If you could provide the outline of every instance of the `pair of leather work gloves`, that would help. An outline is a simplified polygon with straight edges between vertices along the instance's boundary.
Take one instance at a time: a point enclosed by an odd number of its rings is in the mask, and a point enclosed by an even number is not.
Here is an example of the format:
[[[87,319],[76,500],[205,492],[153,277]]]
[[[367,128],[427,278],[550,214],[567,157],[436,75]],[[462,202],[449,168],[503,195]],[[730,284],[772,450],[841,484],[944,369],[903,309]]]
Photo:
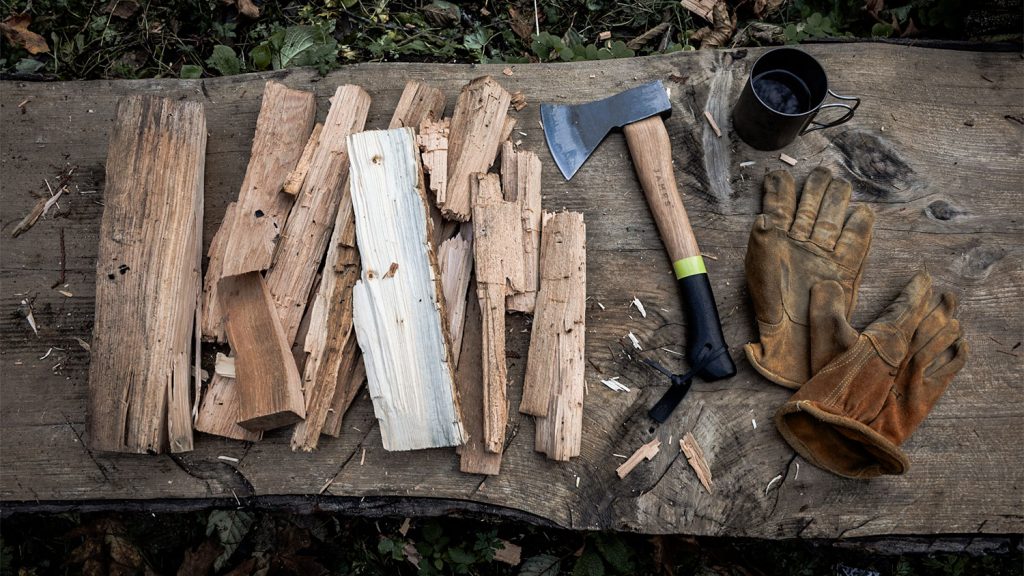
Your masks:
[[[903,474],[910,464],[900,447],[926,416],[966,361],[968,348],[958,321],[953,318],[957,305],[952,293],[932,294],[930,275],[919,271],[884,312],[861,332],[849,325],[872,236],[874,214],[865,204],[848,211],[852,187],[846,180],[834,179],[828,169],[818,167],[810,173],[799,196],[794,178],[784,170],[772,172],[765,177],[763,213],[755,220],[746,255],[746,272],[761,341],[745,345],[747,357],[758,372],[775,383],[798,391],[776,412],[775,424],[785,439],[799,454],[817,466],[844,477],[864,478],[887,474]]]

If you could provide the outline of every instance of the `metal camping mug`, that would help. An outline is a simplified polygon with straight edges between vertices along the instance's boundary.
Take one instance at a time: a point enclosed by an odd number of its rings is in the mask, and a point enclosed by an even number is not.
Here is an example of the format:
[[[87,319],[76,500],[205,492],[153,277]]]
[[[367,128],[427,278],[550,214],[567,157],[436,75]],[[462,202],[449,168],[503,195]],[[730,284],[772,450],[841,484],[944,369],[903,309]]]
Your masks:
[[[752,147],[762,150],[777,150],[789,144],[798,136],[813,131],[840,125],[851,119],[860,103],[859,97],[838,95],[830,90],[824,69],[817,60],[805,52],[792,48],[778,48],[765,53],[754,63],[745,86],[732,111],[733,126],[738,135]],[[826,123],[815,121],[818,112],[829,108],[844,108],[846,113],[836,119]],[[853,103],[824,103],[828,96]]]

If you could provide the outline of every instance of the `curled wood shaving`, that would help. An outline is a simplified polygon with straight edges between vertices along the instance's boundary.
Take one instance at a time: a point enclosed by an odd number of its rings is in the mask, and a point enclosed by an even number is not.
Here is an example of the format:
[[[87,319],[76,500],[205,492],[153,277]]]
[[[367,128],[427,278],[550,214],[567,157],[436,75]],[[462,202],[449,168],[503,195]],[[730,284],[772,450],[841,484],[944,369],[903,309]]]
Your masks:
[[[631,331],[627,335],[635,349],[642,350],[642,348],[638,339]]]
[[[633,302],[632,300],[631,305],[635,306],[640,313],[643,318],[647,318],[647,314],[644,306],[638,298],[634,297]]]
[[[783,479],[783,475],[780,474],[775,477],[771,479],[765,489],[765,496],[767,496],[768,492],[778,483]]]

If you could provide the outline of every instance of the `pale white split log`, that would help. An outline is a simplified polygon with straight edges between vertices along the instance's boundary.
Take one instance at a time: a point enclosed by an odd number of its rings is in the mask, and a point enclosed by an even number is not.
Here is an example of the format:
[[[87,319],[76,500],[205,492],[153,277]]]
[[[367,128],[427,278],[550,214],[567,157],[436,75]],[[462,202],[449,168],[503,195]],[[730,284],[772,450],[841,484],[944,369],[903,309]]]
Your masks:
[[[466,441],[455,384],[436,257],[429,235],[429,217],[418,151],[413,130],[402,128],[383,131],[368,131],[348,137],[352,163],[352,200],[356,225],[356,236],[363,269],[353,292],[355,330],[364,359],[371,398],[380,426],[385,450],[405,450],[460,445]],[[396,262],[400,266],[390,278],[386,274]]]
[[[505,349],[505,300],[507,295],[523,288],[523,263],[522,232],[520,210],[517,203],[503,201],[498,175],[492,174],[475,174],[472,181],[473,207],[474,253],[478,295],[482,315],[483,331],[482,345],[484,405],[484,445],[489,452],[500,453],[503,449],[507,418],[507,371]]]
[[[471,192],[472,174],[486,172],[494,161],[501,143],[511,132],[513,125],[506,121],[511,96],[499,83],[488,75],[473,80],[462,89],[452,116],[448,152],[448,183],[444,194],[438,194],[437,203],[446,218],[467,222],[470,218],[472,203]]]
[[[524,255],[524,285],[522,290],[507,297],[506,302],[507,309],[532,314],[534,311],[539,280],[539,260],[541,229],[541,164],[537,155],[529,151],[515,151],[512,143],[506,141],[503,145],[501,156],[502,187],[505,200],[518,202],[521,213]]]

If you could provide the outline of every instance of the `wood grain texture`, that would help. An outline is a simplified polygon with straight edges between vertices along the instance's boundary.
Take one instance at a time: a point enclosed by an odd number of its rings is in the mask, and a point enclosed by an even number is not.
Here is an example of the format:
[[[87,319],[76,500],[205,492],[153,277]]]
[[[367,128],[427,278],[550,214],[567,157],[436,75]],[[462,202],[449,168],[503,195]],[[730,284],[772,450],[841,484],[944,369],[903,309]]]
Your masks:
[[[508,416],[508,382],[506,358],[505,305],[506,296],[522,289],[524,282],[521,213],[518,203],[504,201],[499,178],[497,174],[474,174],[471,187],[473,199],[474,263],[477,280],[477,293],[482,315],[483,329],[482,345],[484,416],[484,446],[487,451],[500,454],[505,441]]]
[[[369,109],[371,97],[361,87],[354,85],[338,86],[334,94],[309,171],[283,229],[274,262],[266,275],[266,282],[275,303],[287,341],[293,342],[308,301],[315,275],[324,257],[340,202],[349,164],[346,136],[363,129]]]
[[[456,374],[456,380],[462,408],[463,421],[468,438],[465,444],[456,448],[459,458],[459,470],[464,473],[494,476],[500,473],[502,454],[486,451],[484,437],[485,424],[484,413],[484,377],[483,360],[479,351],[482,346],[482,323],[481,310],[476,293],[476,282],[472,280],[467,298],[465,324],[462,341],[467,353],[459,362]]]
[[[438,250],[438,259],[447,317],[447,325],[452,344],[453,362],[458,367],[461,352],[467,305],[466,299],[473,267],[472,224],[464,223],[459,234],[442,242]]]
[[[543,219],[544,228],[540,258],[542,263],[540,288],[532,332],[522,401],[520,411],[538,416],[536,424],[535,448],[554,460],[565,461],[580,454],[584,404],[584,371],[586,287],[586,232],[582,213],[562,212],[554,214],[545,213]]]
[[[876,44],[803,45],[822,62],[836,91],[865,98],[853,122],[803,136],[785,151],[801,161],[792,171],[799,182],[815,165],[825,164],[854,183],[854,201],[872,204],[878,219],[853,326],[863,327],[891,301],[916,269],[927,268],[939,286],[957,292],[973,357],[905,447],[913,465],[907,475],[863,482],[832,478],[794,455],[769,422],[789,393],[757,376],[743,360],[730,382],[696,383],[672,418],[655,431],[670,446],[621,482],[613,473],[620,459],[653,437],[645,413],[667,388],[666,380],[628,358],[619,343],[630,330],[643,341],[646,354],[675,371],[687,370],[681,352],[685,333],[675,279],[620,134],[613,132],[571,182],[564,182],[550,158],[538,122],[539,102],[588,102],[658,78],[672,88],[673,115],[667,119],[678,183],[707,263],[728,342],[738,345],[757,337],[743,274],[743,257],[752,221],[760,209],[764,171],[781,167],[776,154],[754,151],[736,139],[727,115],[716,114],[724,134],[719,140],[700,116],[711,98],[729,110],[761,48],[734,60],[731,51],[700,51],[648,58],[522,66],[501,82],[529,97],[513,136],[543,162],[544,209],[583,211],[588,228],[586,395],[581,454],[570,463],[553,462],[533,450],[533,420],[512,412],[500,475],[488,478],[458,473],[459,457],[450,450],[385,452],[367,394],[353,401],[338,438],[322,438],[315,454],[292,453],[289,434],[274,432],[253,445],[197,434],[193,451],[178,458],[110,454],[87,450],[84,421],[89,355],[73,338],[88,339],[94,317],[96,256],[103,197],[76,193],[103,189],[105,159],[116,97],[139,92],[204,102],[209,130],[204,237],[211,240],[244,175],[263,86],[268,77],[316,93],[321,119],[338,84],[362,84],[374,97],[366,126],[385,128],[409,78],[436,84],[452,102],[465,83],[482,74],[500,75],[504,65],[366,64],[347,66],[322,78],[310,69],[192,80],[0,83],[0,162],[5,233],[30,210],[63,157],[79,167],[57,217],[46,217],[0,250],[0,371],[1,454],[0,498],[7,509],[52,511],[118,509],[184,510],[236,505],[232,490],[246,506],[283,510],[338,510],[358,514],[489,514],[577,528],[772,538],[845,538],[887,534],[1010,534],[1024,532],[1021,510],[1024,448],[1017,439],[1024,403],[1020,390],[1021,348],[1013,349],[1024,329],[1024,221],[1020,160],[1024,127],[1004,116],[1024,116],[1024,64],[1016,54],[957,52]],[[509,402],[519,406],[530,332],[522,315],[507,318]],[[697,439],[715,476],[715,495],[708,495],[676,446],[686,430]],[[39,337],[14,313],[24,296],[33,295]],[[60,276],[59,232],[65,230],[67,298],[49,288]],[[703,134],[733,150],[727,158],[709,157]],[[613,392],[598,382],[616,375],[632,392]],[[647,307],[646,319],[628,306],[635,296]],[[785,477],[766,497],[763,488],[778,473]],[[240,458],[236,466],[216,459],[221,454]],[[24,115],[16,105],[32,97]],[[40,360],[50,346],[63,348]]]
[[[350,136],[349,143],[352,160],[351,198],[355,216],[357,242],[363,268],[353,292],[355,330],[365,364],[369,389],[386,451],[402,451],[460,445],[465,441],[447,332],[439,270],[431,239],[428,207],[414,131],[410,127],[381,131],[370,131]]]
[[[213,374],[207,386],[194,426],[195,431],[237,440],[250,441],[259,441],[262,437],[262,432],[249,430],[238,425],[238,410],[239,406],[238,389],[235,379],[223,376],[219,374]]]
[[[505,200],[517,202],[521,212],[524,254],[523,259],[524,270],[522,290],[507,297],[506,302],[506,309],[532,314],[534,310],[539,280],[539,260],[542,210],[541,177],[542,170],[540,160],[535,153],[525,150],[515,150],[511,142],[505,141],[502,146],[501,163],[502,189]]]
[[[468,83],[460,93],[453,112],[449,136],[448,155],[447,187],[444,194],[438,194],[437,204],[446,218],[464,222],[470,219],[472,203],[471,190],[473,174],[486,172],[496,158],[501,142],[507,139],[514,125],[514,120],[507,117],[510,95],[496,80],[489,76],[483,76]]]
[[[255,431],[271,430],[297,422],[305,417],[305,412],[301,379],[269,291],[261,272],[255,271],[221,279],[218,291],[224,313],[226,333],[236,359],[235,365],[238,402],[237,421],[240,427]]]
[[[203,336],[209,339],[224,342],[223,315],[217,293],[218,283],[222,277],[269,268],[294,198],[280,191],[298,162],[313,125],[316,108],[314,93],[289,88],[277,82],[268,81],[265,86],[248,166],[231,215],[217,231],[209,253],[210,262],[205,273],[203,297]]]
[[[633,163],[664,244],[672,262],[700,254],[688,216],[677,187],[676,175],[673,166],[673,156],[669,135],[660,116],[653,116],[625,126],[623,130]]]
[[[314,153],[319,143],[319,138],[324,124],[317,123],[313,128],[308,138],[307,142],[297,163],[290,173],[281,191],[287,194],[293,196],[297,195],[300,190],[311,165]]]
[[[408,80],[387,128],[394,128],[409,127],[418,130],[424,121],[431,120],[440,120],[443,116],[445,108],[445,95],[440,89],[417,80]]]
[[[96,308],[91,348],[94,360],[89,366],[88,425],[90,446],[95,450],[138,453],[187,452],[193,448],[191,417],[192,347],[200,284],[204,169],[207,137],[204,110],[200,104],[146,96],[128,96],[118,101],[106,162],[105,203],[100,230],[95,280]]]

